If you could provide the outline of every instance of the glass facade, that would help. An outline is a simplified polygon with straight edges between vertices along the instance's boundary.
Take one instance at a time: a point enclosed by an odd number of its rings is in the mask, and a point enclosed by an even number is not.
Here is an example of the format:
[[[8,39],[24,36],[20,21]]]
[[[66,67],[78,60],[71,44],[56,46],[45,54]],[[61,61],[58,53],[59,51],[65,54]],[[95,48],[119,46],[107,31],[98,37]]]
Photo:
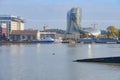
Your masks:
[[[11,17],[2,17],[1,15],[0,20],[11,20]]]
[[[68,10],[67,17],[67,33],[79,33],[80,31],[80,29],[81,25],[80,27],[81,17],[81,12],[82,12],[80,8],[79,7],[77,8],[72,8],[69,12]]]

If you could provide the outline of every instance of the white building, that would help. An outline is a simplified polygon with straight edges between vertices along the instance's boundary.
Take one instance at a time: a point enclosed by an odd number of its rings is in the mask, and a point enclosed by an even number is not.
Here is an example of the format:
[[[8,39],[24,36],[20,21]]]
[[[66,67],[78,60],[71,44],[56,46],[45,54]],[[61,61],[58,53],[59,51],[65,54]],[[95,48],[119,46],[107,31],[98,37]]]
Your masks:
[[[56,32],[40,32],[40,36],[41,40],[43,38],[49,37],[55,39],[56,39]]]
[[[9,35],[12,30],[24,30],[24,19],[21,18],[16,16],[6,15],[0,15],[0,24],[6,24],[7,34],[8,39],[9,37]]]
[[[89,34],[97,37],[98,36],[101,34],[101,31],[97,29],[90,27],[86,28],[81,29],[85,32],[88,32]]]

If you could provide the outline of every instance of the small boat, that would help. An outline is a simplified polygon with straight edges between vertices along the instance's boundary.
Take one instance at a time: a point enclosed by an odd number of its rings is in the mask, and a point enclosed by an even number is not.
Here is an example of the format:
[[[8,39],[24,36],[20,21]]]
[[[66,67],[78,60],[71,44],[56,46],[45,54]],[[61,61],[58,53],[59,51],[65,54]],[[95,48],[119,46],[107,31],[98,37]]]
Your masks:
[[[52,43],[56,41],[54,39],[50,37],[45,37],[47,38],[42,38],[39,40],[34,40],[31,42],[36,43]]]

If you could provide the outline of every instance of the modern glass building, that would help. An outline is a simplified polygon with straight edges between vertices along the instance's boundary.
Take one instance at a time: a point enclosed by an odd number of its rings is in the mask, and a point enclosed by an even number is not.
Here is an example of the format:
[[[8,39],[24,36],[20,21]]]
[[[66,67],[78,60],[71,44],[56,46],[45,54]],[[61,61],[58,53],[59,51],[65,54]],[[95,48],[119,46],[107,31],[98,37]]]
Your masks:
[[[16,16],[6,15],[0,15],[0,24],[6,24],[6,26],[7,34],[6,32],[8,39],[9,37],[9,35],[12,30],[24,30],[24,19],[21,18]]]
[[[80,22],[81,24],[81,19],[82,13],[81,8],[77,7],[78,8],[72,8],[72,9],[68,11],[67,16],[67,33],[71,33],[69,34],[76,33],[80,33],[80,29],[81,27]]]
[[[81,30],[85,32],[85,33],[89,33],[89,35],[92,35],[96,37],[100,35],[101,35],[101,31],[97,29],[90,27],[86,28],[82,28]]]

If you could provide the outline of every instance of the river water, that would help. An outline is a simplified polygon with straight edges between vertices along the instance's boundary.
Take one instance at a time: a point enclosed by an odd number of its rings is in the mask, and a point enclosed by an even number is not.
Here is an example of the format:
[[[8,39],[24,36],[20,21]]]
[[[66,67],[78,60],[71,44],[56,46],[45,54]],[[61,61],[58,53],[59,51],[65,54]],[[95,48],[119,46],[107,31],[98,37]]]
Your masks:
[[[112,63],[99,63],[81,62],[73,62],[73,60],[80,59],[99,57],[103,57],[120,56],[120,44],[64,44],[58,43],[60,44],[0,44],[0,80],[119,80],[120,78],[120,64]]]

